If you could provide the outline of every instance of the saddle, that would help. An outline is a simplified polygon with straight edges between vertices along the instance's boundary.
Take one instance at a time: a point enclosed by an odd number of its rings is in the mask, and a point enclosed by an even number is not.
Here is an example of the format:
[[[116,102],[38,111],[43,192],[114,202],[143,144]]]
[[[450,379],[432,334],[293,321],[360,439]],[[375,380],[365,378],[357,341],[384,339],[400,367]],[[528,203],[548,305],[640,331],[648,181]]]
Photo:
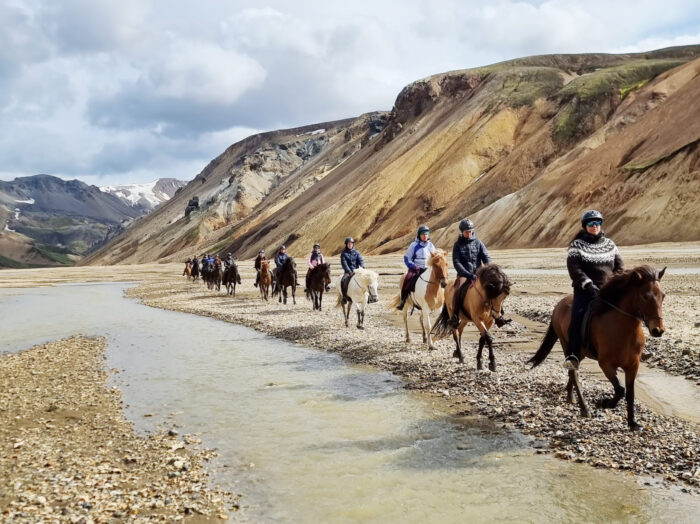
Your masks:
[[[470,316],[464,307],[464,303],[468,289],[474,285],[475,280],[467,280],[460,288],[458,292],[459,294],[458,302],[460,305],[460,311],[467,319],[471,320]]]
[[[418,280],[422,274],[426,271],[426,268],[420,268],[416,274],[412,276],[408,283],[405,286],[406,291],[406,295],[411,294],[409,293],[415,292],[416,285]]]
[[[592,356],[596,359],[598,358],[597,350],[593,345],[590,339],[590,332],[591,322],[593,315],[593,310],[597,300],[592,300],[589,304],[583,317],[581,324],[581,348],[589,351]]]

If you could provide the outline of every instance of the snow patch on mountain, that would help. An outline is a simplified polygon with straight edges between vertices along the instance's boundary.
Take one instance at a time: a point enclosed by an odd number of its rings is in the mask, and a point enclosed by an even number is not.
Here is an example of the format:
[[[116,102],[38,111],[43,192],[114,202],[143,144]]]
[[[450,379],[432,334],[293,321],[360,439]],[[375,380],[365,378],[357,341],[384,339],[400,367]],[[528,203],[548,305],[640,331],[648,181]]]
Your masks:
[[[103,186],[99,188],[102,192],[111,194],[119,198],[128,205],[149,211],[172,197],[179,188],[185,186],[186,182],[171,178],[162,178],[152,182],[141,184],[131,184],[108,186]]]

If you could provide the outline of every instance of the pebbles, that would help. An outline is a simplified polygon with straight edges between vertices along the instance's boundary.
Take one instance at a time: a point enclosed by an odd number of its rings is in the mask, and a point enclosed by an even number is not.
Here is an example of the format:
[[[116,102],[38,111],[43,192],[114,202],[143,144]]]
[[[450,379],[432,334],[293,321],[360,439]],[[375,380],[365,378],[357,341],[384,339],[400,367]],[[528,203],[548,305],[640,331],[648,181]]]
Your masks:
[[[75,337],[38,346],[20,353],[0,356],[0,509],[0,520],[16,522],[56,521],[81,523],[105,522],[111,519],[127,519],[131,522],[172,522],[193,515],[206,519],[227,518],[227,511],[236,507],[236,496],[208,486],[208,474],[202,469],[202,461],[212,459],[213,452],[183,445],[172,435],[137,436],[122,414],[120,391],[107,386],[107,372],[103,370],[104,340]]]
[[[533,327],[514,322],[502,330],[493,329],[498,372],[475,370],[476,332],[465,332],[463,343],[467,364],[461,367],[450,357],[454,348],[452,340],[440,340],[436,344],[440,351],[428,351],[414,328],[412,335],[413,343],[405,343],[401,317],[389,309],[388,304],[396,292],[396,268],[382,266],[382,271],[392,273],[382,277],[379,304],[368,305],[364,331],[343,327],[340,309],[334,309],[336,290],[324,296],[324,311],[312,313],[310,301],[298,296],[296,306],[262,302],[252,284],[252,274],[244,272],[242,289],[235,298],[209,292],[200,285],[181,282],[147,283],[127,291],[128,296],[139,298],[147,305],[208,316],[248,326],[273,336],[338,354],[353,362],[373,365],[404,377],[407,388],[429,392],[440,397],[461,414],[486,416],[497,428],[516,429],[533,437],[533,452],[552,453],[562,459],[640,475],[654,475],[672,482],[683,482],[695,491],[700,482],[696,473],[700,468],[700,438],[697,427],[688,422],[658,415],[636,401],[637,420],[645,429],[634,434],[627,429],[624,399],[615,409],[603,410],[595,407],[596,401],[612,394],[610,384],[582,370],[582,385],[592,416],[591,420],[581,418],[578,407],[565,403],[566,374],[561,367],[561,354],[554,353],[538,368],[531,370],[525,363],[530,354],[515,349],[524,339],[537,344],[541,335],[533,331]],[[505,304],[506,309],[539,323],[567,290],[565,278],[518,277],[519,285],[529,292],[510,297]],[[558,289],[551,294],[547,292],[552,286]],[[664,313],[671,318],[675,312]]]

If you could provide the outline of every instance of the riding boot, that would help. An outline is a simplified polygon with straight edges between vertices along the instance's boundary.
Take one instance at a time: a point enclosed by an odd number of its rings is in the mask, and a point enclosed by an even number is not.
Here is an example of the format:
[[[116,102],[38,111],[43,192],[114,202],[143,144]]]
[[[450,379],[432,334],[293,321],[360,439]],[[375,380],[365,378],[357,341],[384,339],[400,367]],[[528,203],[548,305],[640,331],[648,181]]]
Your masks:
[[[462,286],[467,281],[466,277],[458,277],[455,282],[454,288],[453,303],[453,313],[449,321],[450,326],[456,329],[459,327],[460,322],[459,315],[461,307],[460,300],[460,291]]]
[[[571,317],[568,333],[568,342],[566,354],[566,358],[563,365],[567,370],[577,370],[581,359],[582,332],[581,334],[583,318],[587,309],[590,300],[586,293],[575,289],[574,292],[574,298],[572,306]]]

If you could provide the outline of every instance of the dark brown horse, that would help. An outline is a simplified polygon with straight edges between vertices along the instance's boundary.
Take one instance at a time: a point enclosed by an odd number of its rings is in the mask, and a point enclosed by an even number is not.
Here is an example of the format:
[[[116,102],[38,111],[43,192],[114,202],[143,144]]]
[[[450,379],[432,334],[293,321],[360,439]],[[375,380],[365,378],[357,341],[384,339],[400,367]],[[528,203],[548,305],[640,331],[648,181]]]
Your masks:
[[[307,291],[306,296],[308,300],[313,300],[313,310],[321,311],[322,303],[322,297],[326,287],[331,284],[331,267],[330,263],[324,263],[316,266],[310,270],[306,280],[307,280]]]
[[[476,273],[476,278],[464,294],[459,313],[460,322],[457,330],[450,326],[449,321],[452,311],[454,288],[454,282],[448,285],[445,291],[445,301],[441,312],[432,331],[438,337],[443,337],[451,332],[456,345],[453,357],[457,357],[460,363],[464,364],[464,355],[461,348],[461,337],[464,328],[469,321],[473,322],[479,331],[480,335],[477,357],[477,370],[483,369],[482,362],[482,353],[484,345],[488,345],[489,353],[489,367],[490,371],[496,371],[495,356],[493,350],[493,340],[489,330],[497,319],[501,317],[502,303],[509,294],[511,284],[508,278],[497,264],[487,264],[480,267]]]
[[[236,265],[231,263],[225,270],[223,274],[222,283],[224,284],[229,295],[235,296],[236,285],[241,283],[241,278]]]
[[[288,295],[287,290],[288,286],[292,288],[291,295],[292,293],[293,304],[296,304],[295,298],[296,280],[295,276],[296,264],[293,258],[289,257],[282,266],[278,268],[276,277],[273,288],[273,297],[279,293],[279,302],[286,304]]]
[[[269,291],[272,281],[272,274],[270,270],[270,261],[266,260],[262,260],[261,264],[259,280],[259,287],[262,299],[268,302],[268,297]]]
[[[665,295],[658,284],[665,272],[666,267],[657,274],[653,268],[645,265],[614,276],[601,288],[599,296],[593,306],[587,347],[582,348],[582,358],[588,357],[597,360],[601,369],[614,387],[614,397],[601,399],[599,405],[604,409],[615,408],[622,397],[626,397],[628,424],[631,430],[640,429],[634,418],[634,386],[645,341],[644,324],[653,337],[660,337],[665,330],[662,315],[662,303]],[[539,349],[529,361],[535,367],[545,360],[558,338],[566,354],[573,296],[569,294],[556,305],[547,331]],[[566,389],[568,402],[573,403],[572,388],[576,390],[582,416],[590,415],[580,390],[578,371],[570,370]],[[625,387],[621,386],[616,374],[618,367],[625,372]]]

